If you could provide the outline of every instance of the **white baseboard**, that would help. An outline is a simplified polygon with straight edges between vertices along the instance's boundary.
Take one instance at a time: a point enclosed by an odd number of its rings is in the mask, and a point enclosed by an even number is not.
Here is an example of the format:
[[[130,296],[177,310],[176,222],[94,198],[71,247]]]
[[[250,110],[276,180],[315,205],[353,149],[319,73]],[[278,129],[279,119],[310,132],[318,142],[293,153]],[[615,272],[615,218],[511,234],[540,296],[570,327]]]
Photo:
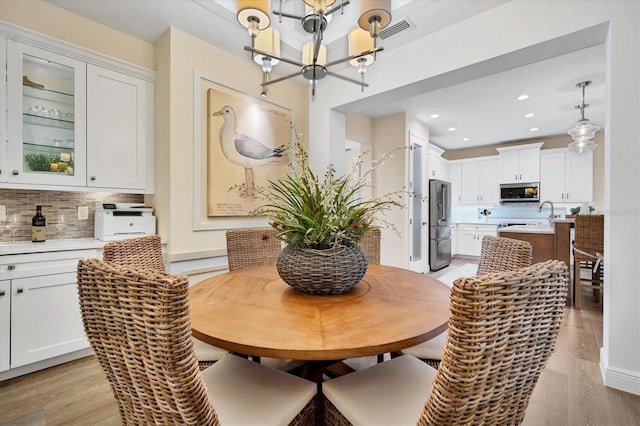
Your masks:
[[[603,379],[606,386],[637,395],[640,395],[640,372],[633,371],[609,366],[608,362],[608,358],[604,348],[600,348],[600,367]]]

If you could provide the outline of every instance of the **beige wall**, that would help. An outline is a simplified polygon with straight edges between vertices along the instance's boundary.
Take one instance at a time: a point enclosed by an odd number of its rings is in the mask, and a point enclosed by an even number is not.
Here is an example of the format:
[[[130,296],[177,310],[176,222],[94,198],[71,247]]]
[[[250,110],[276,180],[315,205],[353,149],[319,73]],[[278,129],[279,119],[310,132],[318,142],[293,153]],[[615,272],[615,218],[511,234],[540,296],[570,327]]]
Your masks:
[[[406,147],[408,143],[407,113],[400,113],[372,120],[373,135],[372,144],[373,162],[378,161],[385,155],[398,148]],[[397,228],[397,232],[387,227],[382,227],[381,240],[381,264],[408,266],[407,225],[407,215],[405,211],[395,208],[386,213],[384,219],[391,223]],[[407,173],[407,157],[405,151],[399,151],[386,158],[383,163],[377,166],[373,181],[373,196],[380,196],[403,189],[406,185]]]
[[[145,202],[155,208],[158,232],[167,243],[167,254],[169,258],[189,259],[224,254],[226,246],[224,231],[194,231],[193,220],[194,198],[193,152],[194,142],[194,69],[208,74],[218,82],[248,94],[260,95],[261,70],[247,58],[238,57],[172,28],[154,45],[124,34],[39,0],[0,0],[0,19],[17,25],[157,72],[155,86],[156,194],[145,196]],[[291,108],[299,132],[306,133],[308,128],[308,95],[306,86],[287,81],[271,86],[268,97],[278,104]]]
[[[213,81],[249,95],[259,96],[261,77],[261,69],[247,59],[232,55],[172,27],[156,44],[157,69],[156,116],[156,195],[149,198],[159,216],[159,232],[168,243],[167,252],[170,260],[185,260],[226,254],[225,228],[217,225],[225,218],[202,218],[206,226],[217,227],[221,229],[194,231],[194,207],[197,196],[206,207],[205,191],[206,187],[206,165],[197,178],[201,183],[200,192],[194,182],[194,138],[202,136],[194,134],[194,114],[201,114],[200,110],[194,111],[194,70],[205,74]],[[268,100],[291,109],[298,131],[304,134],[308,129],[307,88],[290,81],[285,81],[270,87]],[[244,218],[232,218],[241,226]],[[206,141],[199,140],[200,144],[206,149]],[[197,161],[203,161],[197,152]]]
[[[346,116],[345,123],[345,128],[346,138],[363,144],[370,144],[372,140],[372,119],[364,115],[354,113]]]
[[[447,151],[441,156],[448,160],[454,160],[494,155],[498,154],[496,147],[512,146],[530,143],[544,142],[541,150],[561,148],[566,148],[571,141],[570,137],[565,135],[547,138],[539,138],[527,140],[508,142],[482,147]],[[603,210],[605,205],[604,198],[604,166],[605,162],[604,155],[604,131],[600,131],[596,135],[595,139],[598,145],[593,155],[593,201],[594,205],[597,210]]]
[[[149,69],[155,69],[153,45],[144,41],[79,16],[40,0],[0,0],[0,19],[64,41]]]

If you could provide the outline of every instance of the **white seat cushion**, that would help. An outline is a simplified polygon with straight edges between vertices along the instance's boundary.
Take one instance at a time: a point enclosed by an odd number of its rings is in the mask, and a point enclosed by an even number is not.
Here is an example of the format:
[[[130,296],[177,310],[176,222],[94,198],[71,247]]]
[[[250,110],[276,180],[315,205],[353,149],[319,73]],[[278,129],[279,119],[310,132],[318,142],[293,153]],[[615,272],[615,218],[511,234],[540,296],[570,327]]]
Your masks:
[[[414,357],[409,355],[402,355],[369,368],[352,373],[324,382],[322,386],[324,396],[355,426],[386,425],[416,425],[429,396],[432,384],[437,372],[435,369]]]
[[[418,345],[400,351],[404,354],[412,355],[418,358],[434,360],[441,360],[447,338],[447,333],[446,331],[429,340]]]
[[[295,417],[315,395],[317,391],[317,387],[315,383],[231,354],[227,354],[219,361],[201,372],[204,381],[206,385],[214,408],[222,425],[288,425]]]
[[[196,357],[199,361],[216,361],[228,354],[228,351],[218,347],[209,344],[195,338],[193,338],[194,345],[194,349]]]

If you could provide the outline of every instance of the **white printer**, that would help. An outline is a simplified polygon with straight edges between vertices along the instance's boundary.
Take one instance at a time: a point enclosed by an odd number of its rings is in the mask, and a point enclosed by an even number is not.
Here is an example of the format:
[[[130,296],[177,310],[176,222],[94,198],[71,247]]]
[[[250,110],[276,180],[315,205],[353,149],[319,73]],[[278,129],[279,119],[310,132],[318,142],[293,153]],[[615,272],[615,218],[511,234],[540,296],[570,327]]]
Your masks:
[[[96,206],[94,228],[94,235],[96,239],[103,241],[110,241],[138,237],[156,233],[156,219],[153,213],[153,208],[142,205],[138,203],[107,203],[97,202]]]

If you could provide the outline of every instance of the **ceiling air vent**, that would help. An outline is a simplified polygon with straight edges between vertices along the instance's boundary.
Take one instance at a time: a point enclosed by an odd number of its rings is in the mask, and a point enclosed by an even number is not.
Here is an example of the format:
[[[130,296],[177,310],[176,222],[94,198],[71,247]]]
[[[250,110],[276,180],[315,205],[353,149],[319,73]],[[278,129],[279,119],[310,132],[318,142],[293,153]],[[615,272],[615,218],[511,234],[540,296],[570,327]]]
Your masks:
[[[407,30],[412,27],[411,23],[405,18],[400,21],[388,27],[381,30],[380,34],[380,38],[383,40],[396,35],[401,32]]]

